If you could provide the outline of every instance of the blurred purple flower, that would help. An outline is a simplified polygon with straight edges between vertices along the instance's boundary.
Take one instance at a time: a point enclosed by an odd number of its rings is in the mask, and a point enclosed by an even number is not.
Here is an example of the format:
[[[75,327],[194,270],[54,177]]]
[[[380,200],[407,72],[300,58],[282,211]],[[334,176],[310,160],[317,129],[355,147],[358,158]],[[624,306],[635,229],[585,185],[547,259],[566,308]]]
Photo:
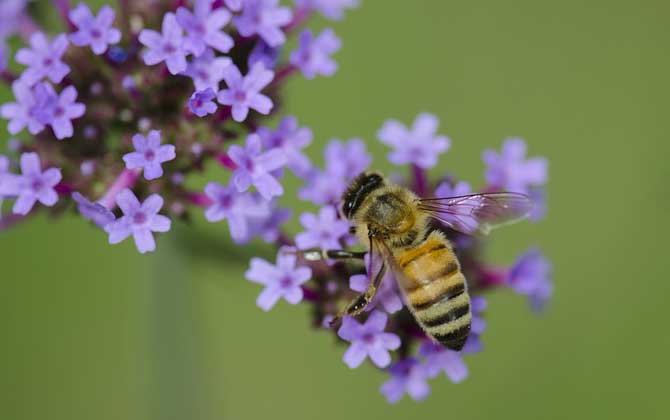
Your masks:
[[[217,106],[215,102],[216,96],[215,92],[211,88],[207,87],[205,91],[198,91],[194,92],[190,99],[188,104],[191,111],[196,115],[200,117],[203,117],[209,114],[212,114],[216,112]]]
[[[389,368],[389,373],[391,374],[391,378],[381,386],[380,390],[391,404],[396,404],[407,392],[414,400],[419,401],[425,399],[430,393],[430,388],[427,382],[428,376],[425,367],[415,358],[411,357],[399,361]]]
[[[3,189],[2,184],[3,186],[3,179],[6,174],[9,173],[10,165],[10,159],[3,155],[0,155],[0,219],[2,216],[2,205],[4,197],[3,193],[1,192]]]
[[[262,217],[256,220],[252,217],[251,222],[251,236],[258,236],[267,243],[272,243],[277,242],[281,234],[281,226],[291,218],[292,213],[290,209],[275,207],[273,204],[270,208],[270,216]]]
[[[41,121],[45,106],[48,100],[48,91],[45,87],[46,83],[39,83],[35,87],[31,87],[20,79],[13,82],[12,89],[17,102],[11,103],[6,103],[0,107],[0,114],[3,118],[11,120],[7,127],[10,134],[17,134],[27,126],[30,133],[34,135],[39,133],[45,128],[45,124]]]
[[[176,14],[176,18],[181,27],[186,31],[187,35],[184,45],[186,50],[191,52],[196,56],[200,56],[205,50],[207,45],[226,54],[233,46],[233,41],[231,37],[223,31],[223,27],[229,23],[231,19],[231,15],[229,11],[223,8],[212,10],[211,6],[212,0],[195,0],[194,8],[193,12],[184,7],[178,7]]]
[[[4,40],[0,38],[0,72],[3,72],[7,67],[7,52],[8,54],[7,46],[4,41]]]
[[[302,213],[300,217],[300,222],[305,230],[295,236],[296,247],[301,250],[313,248],[321,248],[326,250],[339,249],[343,246],[339,243],[349,235],[349,222],[345,220],[338,218],[337,212],[333,206],[324,206],[319,211],[318,215],[310,213]]]
[[[207,221],[212,222],[227,220],[231,236],[236,243],[245,243],[252,237],[253,221],[260,219],[267,219],[270,215],[270,209],[267,203],[256,200],[248,193],[241,193],[233,186],[226,187],[217,183],[211,182],[205,186],[205,193],[212,203],[205,211],[205,217]]]
[[[449,212],[440,213],[440,218],[443,224],[450,226],[456,226],[465,232],[475,232],[480,224],[475,216],[473,216],[461,213],[462,214],[452,214]],[[434,196],[442,198],[449,197],[457,197],[467,195],[473,193],[469,183],[463,181],[459,182],[452,186],[449,180],[441,183],[435,191]],[[467,198],[463,203],[470,202],[473,204],[478,205],[477,203]]]
[[[210,88],[218,93],[220,81],[224,79],[224,72],[226,68],[232,64],[232,60],[228,57],[215,57],[214,51],[210,49],[206,49],[199,57],[195,58],[188,64],[186,69],[183,74],[190,77],[194,83],[196,91],[201,91]]]
[[[355,318],[347,316],[343,318],[342,324],[338,331],[338,336],[343,339],[352,343],[345,353],[342,360],[351,368],[355,368],[361,365],[367,356],[369,357],[375,365],[381,368],[387,367],[391,362],[391,357],[388,350],[395,350],[399,348],[401,343],[400,339],[396,334],[384,332],[388,318],[386,314],[380,311],[373,311],[368,317],[365,323],[361,324]]]
[[[486,328],[486,322],[482,315],[487,306],[487,302],[485,298],[481,296],[473,296],[470,303],[472,315],[470,334],[461,352],[464,354],[469,354],[481,352],[483,349],[483,345],[480,339],[480,337]]]
[[[238,30],[242,36],[248,37],[258,34],[269,46],[274,47],[278,46],[284,43],[286,39],[281,27],[286,25],[291,21],[292,13],[290,8],[279,6],[279,0],[244,0],[242,14],[235,17],[234,22]]]
[[[528,193],[530,187],[535,187],[544,185],[547,181],[547,168],[548,164],[546,159],[542,157],[538,157],[526,159],[526,144],[524,140],[519,138],[509,138],[504,141],[500,154],[493,150],[489,149],[485,150],[482,155],[483,160],[487,167],[485,175],[488,184],[493,187],[515,192]]]
[[[158,214],[163,205],[164,201],[160,195],[156,194],[152,194],[141,204],[137,198],[131,190],[126,188],[119,193],[116,197],[116,203],[122,211],[124,215],[120,218],[106,225],[104,229],[109,235],[109,244],[115,244],[119,243],[132,235],[138,250],[141,254],[154,251],[156,246],[152,232],[166,232],[170,230],[171,224],[170,219],[165,216]]]
[[[301,200],[311,201],[313,203],[319,205],[333,204],[334,205],[338,203],[346,189],[348,182],[345,178],[322,171],[314,168],[301,177],[307,181],[299,191],[298,195]]]
[[[30,38],[31,49],[23,48],[18,51],[16,55],[16,61],[29,67],[22,73],[21,78],[24,82],[31,86],[35,84],[45,77],[49,78],[53,83],[60,83],[63,79],[70,71],[70,67],[60,60],[66,51],[69,45],[66,34],[59,34],[50,42],[46,35],[40,32],[36,32]]]
[[[110,6],[106,5],[101,8],[97,16],[93,16],[92,12],[87,5],[81,3],[69,12],[69,20],[77,27],[78,31],[74,33],[70,34],[69,38],[74,45],[81,46],[90,45],[95,54],[100,55],[106,51],[109,45],[118,43],[121,39],[121,33],[118,29],[111,27],[115,17],[115,12]]]
[[[56,204],[58,200],[58,195],[54,188],[62,179],[61,171],[57,168],[52,168],[42,171],[39,157],[37,153],[22,153],[20,160],[21,175],[7,174],[3,175],[0,185],[0,196],[6,197],[11,196],[18,196],[13,207],[13,213],[23,215],[28,214],[38,201],[42,204],[50,207]]]
[[[144,175],[145,179],[150,180],[160,178],[163,174],[162,163],[175,159],[176,155],[174,145],[161,145],[161,132],[156,130],[151,130],[146,137],[141,134],[135,134],[132,138],[133,145],[135,148],[135,152],[127,153],[123,157],[127,169],[132,169],[143,168]]]
[[[22,21],[22,15],[24,14],[24,10],[26,6],[27,0],[2,0],[0,3],[0,39],[3,39],[17,32]]]
[[[237,12],[241,10],[243,5],[243,0],[224,0],[224,3],[227,8],[232,11]]]
[[[440,372],[444,372],[453,383],[459,383],[468,377],[468,369],[462,358],[462,355],[458,352],[447,349],[440,344],[431,341],[429,342],[424,342],[419,349],[419,354],[427,359],[424,366],[427,377],[434,378],[438,376]]]
[[[325,17],[334,20],[339,20],[343,18],[345,8],[356,8],[359,4],[359,0],[295,0],[296,5],[299,7],[305,7],[316,10],[321,13]]]
[[[377,291],[375,297],[366,309],[370,311],[381,306],[387,313],[392,314],[402,309],[403,303],[399,294],[394,276],[391,271],[387,271]],[[365,292],[368,288],[371,281],[371,277],[378,271],[378,267],[372,267],[371,274],[358,274],[354,275],[349,278],[349,285],[352,290],[359,292]],[[370,261],[369,254],[366,254],[364,262],[366,269],[369,267]]]
[[[266,286],[258,297],[256,303],[262,310],[269,311],[277,302],[282,296],[289,304],[297,304],[302,300],[303,296],[301,285],[310,280],[311,276],[311,269],[303,266],[296,266],[297,259],[296,255],[283,252],[281,249],[277,255],[276,266],[260,258],[252,258],[250,268],[244,275],[250,281]]]
[[[74,86],[68,86],[59,94],[56,93],[52,85],[44,82],[43,86],[46,92],[46,101],[43,108],[36,113],[43,124],[50,125],[57,139],[61,140],[72,137],[74,133],[74,129],[71,121],[84,115],[86,108],[83,103],[76,102],[78,94]],[[40,89],[39,84],[35,89]]]
[[[532,221],[536,222],[542,220],[546,215],[547,210],[546,195],[546,190],[542,187],[533,187],[528,190],[527,193],[533,203],[533,206],[530,213],[529,218]]]
[[[273,107],[273,103],[270,98],[260,93],[274,78],[274,72],[267,70],[261,62],[254,65],[246,76],[242,77],[241,73],[235,65],[231,65],[226,68],[223,76],[227,84],[227,88],[222,90],[218,93],[218,101],[223,105],[227,105],[232,107],[232,115],[234,120],[240,122],[244,121],[247,117],[250,108],[255,110],[262,114],[267,115]]]
[[[551,296],[553,291],[553,285],[551,279],[551,265],[548,259],[536,248],[532,248],[520,255],[509,271],[507,279],[507,284],[515,291],[520,294],[527,295],[531,306],[533,310],[538,311],[542,309]]]
[[[101,228],[103,228],[116,219],[115,215],[108,209],[101,204],[91,202],[78,192],[71,193],[73,199],[77,204],[79,213],[86,219],[94,223]]]
[[[232,182],[238,190],[240,192],[246,191],[253,185],[266,200],[270,200],[273,197],[282,195],[284,190],[282,186],[272,173],[286,164],[286,157],[280,149],[271,149],[262,153],[261,138],[256,134],[250,134],[247,138],[244,148],[238,145],[232,145],[228,150],[228,154],[231,160],[235,163],[237,167],[233,173]]]
[[[313,79],[319,74],[326,76],[332,76],[338,68],[337,63],[329,57],[341,48],[341,44],[340,40],[332,29],[325,29],[319,36],[315,38],[310,30],[304,30],[299,37],[299,48],[290,54],[290,63],[299,68],[307,79]]]
[[[169,72],[174,75],[178,74],[185,71],[187,66],[186,53],[184,46],[183,32],[176,19],[175,14],[170,12],[165,14],[162,24],[162,33],[148,29],[143,29],[139,35],[139,41],[148,48],[143,55],[144,62],[148,65],[154,65],[164,61],[167,65]]]
[[[253,67],[256,63],[261,62],[266,68],[270,69],[274,68],[280,55],[281,49],[276,47],[271,47],[260,38],[256,43],[253,49],[249,55],[248,62],[248,66],[249,68]]]
[[[423,113],[417,116],[410,130],[397,120],[387,120],[377,134],[379,139],[385,144],[393,148],[387,157],[391,162],[398,165],[411,163],[425,170],[436,165],[439,155],[447,151],[450,146],[450,140],[444,136],[437,136],[438,119],[433,114]]]
[[[469,183],[462,181],[456,183],[452,185],[452,182],[444,181],[436,188],[434,196],[437,197],[455,197],[467,195],[472,193],[472,189]]]
[[[296,118],[292,116],[287,116],[281,120],[276,130],[272,131],[271,129],[264,127],[259,128],[256,133],[260,136],[264,149],[277,149],[282,151],[286,156],[288,168],[295,174],[300,177],[305,176],[311,167],[311,163],[309,159],[301,150],[307,146],[312,142],[312,131],[307,127],[300,127]]]

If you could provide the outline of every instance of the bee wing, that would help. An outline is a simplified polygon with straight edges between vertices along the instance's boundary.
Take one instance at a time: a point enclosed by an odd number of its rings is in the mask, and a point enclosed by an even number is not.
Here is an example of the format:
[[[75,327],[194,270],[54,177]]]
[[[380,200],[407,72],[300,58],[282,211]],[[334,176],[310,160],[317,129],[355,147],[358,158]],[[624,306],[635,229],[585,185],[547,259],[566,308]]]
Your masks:
[[[419,199],[419,209],[427,212],[434,218],[449,227],[457,231],[468,234],[488,234],[492,229],[500,226],[517,222],[527,218],[533,206],[532,200],[524,194],[509,192],[497,192],[493,193],[484,193],[452,197]]]

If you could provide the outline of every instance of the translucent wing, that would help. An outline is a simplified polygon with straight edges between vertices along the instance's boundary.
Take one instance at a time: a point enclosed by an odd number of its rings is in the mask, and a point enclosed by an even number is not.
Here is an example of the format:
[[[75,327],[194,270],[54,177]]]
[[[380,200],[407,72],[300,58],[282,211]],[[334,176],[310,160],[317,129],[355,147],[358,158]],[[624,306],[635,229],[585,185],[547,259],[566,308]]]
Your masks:
[[[532,200],[524,194],[508,192],[498,192],[496,193],[485,193],[453,197],[420,199],[419,208],[452,229],[468,234],[480,233],[487,234],[494,228],[504,225],[514,223],[527,218],[533,206]]]

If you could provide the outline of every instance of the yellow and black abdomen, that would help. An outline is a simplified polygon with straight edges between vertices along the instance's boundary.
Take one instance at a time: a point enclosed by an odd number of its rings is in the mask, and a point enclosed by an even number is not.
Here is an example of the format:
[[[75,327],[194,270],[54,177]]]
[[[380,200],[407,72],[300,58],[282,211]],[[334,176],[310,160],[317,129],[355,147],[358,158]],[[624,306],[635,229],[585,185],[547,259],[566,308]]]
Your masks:
[[[394,254],[401,276],[397,276],[400,287],[404,291],[408,305],[416,320],[427,334],[450,349],[458,351],[462,349],[469,334],[471,321],[470,299],[464,277],[460,269],[460,265],[446,238],[439,232],[433,230],[422,243],[412,248],[397,250]]]

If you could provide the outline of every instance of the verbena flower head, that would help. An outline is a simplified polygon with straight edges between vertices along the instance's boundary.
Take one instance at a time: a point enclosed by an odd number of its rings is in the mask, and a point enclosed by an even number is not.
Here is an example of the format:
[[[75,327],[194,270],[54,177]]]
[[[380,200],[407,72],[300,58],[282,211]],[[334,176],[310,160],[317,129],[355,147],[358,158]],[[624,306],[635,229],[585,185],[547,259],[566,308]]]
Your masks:
[[[174,145],[161,145],[161,135],[159,131],[155,130],[151,130],[146,137],[141,134],[135,134],[132,139],[133,145],[136,150],[123,156],[127,169],[135,169],[142,168],[143,170],[145,179],[150,180],[160,178],[163,174],[162,163],[175,159],[176,155]]]
[[[487,166],[486,179],[489,184],[504,190],[517,192],[528,193],[531,187],[538,187],[544,185],[547,180],[547,159],[540,157],[526,159],[526,151],[527,147],[524,139],[514,138],[510,138],[504,141],[500,154],[490,149],[483,152],[483,160]]]
[[[198,56],[202,54],[208,46],[226,54],[234,45],[233,38],[222,30],[231,21],[231,15],[228,10],[221,8],[213,10],[211,6],[212,0],[195,0],[193,12],[184,7],[177,8],[176,17],[178,22],[187,34],[184,46],[186,50]]]
[[[401,342],[398,336],[392,333],[384,332],[387,321],[387,315],[380,311],[376,311],[371,313],[364,323],[360,323],[355,319],[351,317],[345,317],[338,331],[339,337],[350,342],[350,346],[343,356],[343,361],[351,368],[355,368],[361,365],[368,356],[374,364],[381,368],[387,367],[391,362],[391,357],[388,350],[395,350],[400,347]]]
[[[56,168],[50,168],[42,171],[41,163],[39,157],[36,153],[25,153],[21,155],[20,162],[21,175],[8,174],[4,174],[0,183],[0,196],[7,197],[17,197],[13,207],[13,213],[23,215],[28,214],[37,202],[48,207],[55,205],[58,200],[58,195],[54,187],[61,181],[62,177],[60,169]]]
[[[294,0],[297,6],[316,10],[328,19],[339,20],[343,18],[345,9],[356,8],[360,4],[359,0]]]
[[[291,54],[290,59],[291,63],[300,69],[304,76],[308,79],[313,79],[317,75],[330,76],[334,75],[337,69],[337,63],[329,57],[341,48],[341,42],[332,29],[326,29],[315,38],[310,30],[305,30],[300,34],[299,43],[299,48]]]
[[[69,35],[70,40],[74,45],[81,46],[90,46],[95,54],[100,55],[107,51],[109,45],[117,44],[121,39],[121,32],[117,29],[112,27],[115,17],[115,12],[111,7],[106,5],[101,8],[97,16],[93,15],[90,9],[87,5],[80,3],[77,7],[71,10],[69,14],[70,21],[77,27],[78,31]]]
[[[170,73],[175,75],[185,71],[187,66],[186,56],[187,52],[184,46],[184,40],[183,31],[181,27],[178,23],[174,13],[166,13],[163,19],[162,26],[162,33],[147,29],[142,30],[138,38],[141,43],[148,48],[143,54],[144,62],[148,65],[155,65],[165,61]]]
[[[541,310],[551,296],[553,289],[553,285],[550,278],[551,272],[551,266],[549,261],[542,255],[538,249],[532,248],[520,256],[510,270],[507,281],[510,287],[518,293],[528,296],[531,307],[535,310]]]
[[[36,32],[30,38],[31,49],[23,48],[18,51],[16,55],[16,61],[29,67],[21,74],[21,79],[27,84],[31,86],[42,80],[43,78],[47,78],[55,83],[60,83],[63,79],[70,71],[70,67],[60,60],[68,48],[69,43],[66,34],[57,35],[51,42],[44,33]]]
[[[241,73],[235,65],[231,65],[226,68],[223,76],[227,84],[227,88],[222,90],[218,93],[218,101],[223,105],[231,106],[233,119],[239,122],[245,121],[251,108],[262,114],[267,114],[273,109],[273,101],[268,97],[260,93],[272,80],[274,76],[273,72],[265,68],[262,61],[254,65],[246,76],[242,77]]]
[[[279,6],[279,0],[244,0],[242,14],[235,17],[234,22],[240,34],[246,37],[252,36],[257,34],[271,47],[279,46],[285,42],[286,37],[281,27],[288,24],[291,20],[292,14],[290,8]]]
[[[253,185],[265,199],[269,200],[273,197],[282,195],[284,191],[282,185],[272,173],[286,164],[286,157],[280,149],[273,149],[263,152],[261,140],[257,134],[251,134],[247,138],[244,148],[235,144],[228,149],[228,155],[237,167],[233,174],[232,182],[240,192],[246,191]]]
[[[388,120],[378,133],[379,140],[394,149],[388,156],[392,163],[400,165],[410,163],[424,169],[431,168],[436,165],[439,155],[447,151],[450,146],[450,141],[446,136],[436,135],[438,124],[438,118],[431,114],[424,113],[417,116],[412,127],[408,129],[401,123],[395,120]]]
[[[303,292],[301,285],[307,282],[311,277],[311,270],[303,266],[296,266],[297,259],[296,255],[288,253],[280,252],[277,256],[276,266],[260,258],[253,258],[251,261],[251,266],[244,276],[249,280],[262,285],[265,287],[258,297],[256,304],[265,311],[269,311],[277,303],[280,298],[284,298],[289,303],[294,305],[300,302],[303,298]]]

